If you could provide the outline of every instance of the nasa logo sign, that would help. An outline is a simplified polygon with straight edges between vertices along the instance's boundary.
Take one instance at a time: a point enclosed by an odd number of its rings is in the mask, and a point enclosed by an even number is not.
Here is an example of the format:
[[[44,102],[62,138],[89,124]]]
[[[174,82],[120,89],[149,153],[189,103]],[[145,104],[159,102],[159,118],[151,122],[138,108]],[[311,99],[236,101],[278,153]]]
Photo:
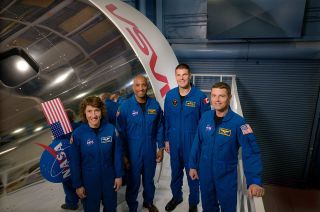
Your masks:
[[[60,183],[69,179],[71,174],[70,171],[69,161],[68,160],[66,151],[70,148],[70,144],[68,139],[54,139],[50,145],[49,146],[42,144],[37,143],[37,144],[45,149],[40,159],[40,171],[42,176],[49,181],[55,183]]]
[[[109,4],[104,7],[112,14],[112,15],[122,22],[127,24],[126,30],[142,53],[144,54],[140,54],[140,56],[144,55],[146,61],[148,61],[148,69],[152,71],[151,72],[155,78],[157,80],[164,83],[166,84],[160,89],[161,98],[162,97],[166,96],[165,95],[170,89],[169,83],[167,77],[161,74],[156,71],[156,65],[158,58],[158,56],[156,52],[151,44],[145,35],[135,23],[120,15],[119,12],[117,15],[116,10],[118,9],[116,5],[112,4]]]

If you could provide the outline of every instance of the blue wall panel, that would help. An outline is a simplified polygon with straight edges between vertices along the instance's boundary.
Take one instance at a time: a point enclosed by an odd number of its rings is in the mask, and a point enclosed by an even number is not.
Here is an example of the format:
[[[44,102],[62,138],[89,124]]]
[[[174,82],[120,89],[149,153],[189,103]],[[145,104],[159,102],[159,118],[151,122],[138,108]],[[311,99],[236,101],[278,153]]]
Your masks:
[[[261,148],[264,168],[263,177],[265,182],[271,184],[277,184],[294,186],[305,182],[305,170],[309,151],[310,137],[316,109],[316,104],[319,93],[320,83],[320,62],[313,60],[249,60],[232,60],[198,59],[194,60],[190,58],[179,61],[187,63],[191,66],[193,73],[232,74],[236,74],[239,95],[244,115],[247,120],[253,128]]]

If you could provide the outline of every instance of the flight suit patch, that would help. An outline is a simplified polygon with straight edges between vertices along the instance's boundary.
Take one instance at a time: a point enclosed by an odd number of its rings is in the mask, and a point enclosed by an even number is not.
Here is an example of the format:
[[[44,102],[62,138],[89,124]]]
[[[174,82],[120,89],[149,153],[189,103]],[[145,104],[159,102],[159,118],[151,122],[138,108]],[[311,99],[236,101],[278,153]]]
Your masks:
[[[240,127],[243,135],[245,135],[253,133],[253,131],[249,124],[245,124]]]
[[[94,144],[94,141],[92,139],[88,139],[87,141],[87,145],[90,146]]]
[[[177,102],[178,103],[176,99],[175,98],[172,102],[173,106],[177,106]]]
[[[196,102],[188,101],[186,101],[185,105],[188,107],[196,107]]]
[[[219,129],[219,134],[226,136],[231,136],[231,130],[230,129],[220,128]]]
[[[151,115],[157,114],[157,113],[156,109],[148,109],[148,114],[153,114]]]
[[[206,104],[210,103],[209,102],[209,100],[210,99],[207,98],[203,99],[203,103]]]
[[[112,137],[110,136],[106,136],[108,137],[101,137],[101,143],[107,143],[112,142]]]
[[[133,110],[131,114],[133,115],[131,116],[137,116],[138,115],[138,111]]]
[[[205,131],[211,131],[213,127],[209,124],[207,124],[205,129],[207,130]]]

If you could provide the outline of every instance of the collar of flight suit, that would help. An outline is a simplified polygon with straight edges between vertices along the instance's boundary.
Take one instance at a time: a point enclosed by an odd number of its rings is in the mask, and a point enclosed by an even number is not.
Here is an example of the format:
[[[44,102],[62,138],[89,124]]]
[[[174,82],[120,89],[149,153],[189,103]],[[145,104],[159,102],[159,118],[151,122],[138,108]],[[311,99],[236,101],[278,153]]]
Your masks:
[[[106,118],[102,118],[100,121],[99,133],[103,128],[104,130],[105,125],[108,123],[109,123],[107,119]],[[83,124],[87,127],[85,128],[92,129],[89,125],[88,123]]]
[[[227,113],[223,118],[221,123],[226,122],[232,119],[233,115],[234,117],[234,112],[232,110],[230,106],[228,107],[228,111]],[[212,111],[211,114],[211,118],[210,118],[212,121],[214,130],[213,130],[211,134],[213,135],[214,134],[216,129],[215,124],[214,115],[215,117],[215,110],[210,110]]]
[[[136,104],[137,105],[140,107],[139,103],[136,98],[135,95],[135,94],[130,98],[133,98],[133,100]],[[147,110],[147,105],[148,107],[150,100],[150,98],[147,94],[146,96],[146,108]]]
[[[194,92],[195,92],[195,90],[193,86],[191,86],[191,88],[189,92],[186,96],[184,96],[185,99],[189,97],[189,96],[193,96]],[[178,100],[179,98],[179,102],[181,102],[180,98],[179,87],[176,87],[176,97],[179,97]]]

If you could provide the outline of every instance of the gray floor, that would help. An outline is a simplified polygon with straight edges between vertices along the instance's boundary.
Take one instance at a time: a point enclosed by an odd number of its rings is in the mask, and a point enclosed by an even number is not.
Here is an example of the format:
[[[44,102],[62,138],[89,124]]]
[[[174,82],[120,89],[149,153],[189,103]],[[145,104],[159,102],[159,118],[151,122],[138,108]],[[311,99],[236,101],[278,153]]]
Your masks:
[[[61,184],[56,184],[45,181],[43,181],[24,188],[12,193],[6,195],[0,198],[0,212],[55,212],[53,211],[60,212],[67,211],[60,208],[61,204],[64,203],[64,196],[63,189]],[[164,208],[166,203],[171,199],[171,194],[169,185],[170,183],[170,177],[171,173],[170,168],[170,163],[168,155],[166,154],[164,159],[162,173],[159,181],[156,185],[156,191],[154,200],[154,204],[156,205],[160,212],[165,212]],[[188,190],[186,181],[186,177],[184,180],[184,185],[183,189],[184,193],[184,201],[177,207],[175,211],[179,212],[183,212],[188,211]],[[118,206],[117,211],[122,212],[127,212],[128,210],[126,202],[124,200],[124,192],[125,188],[122,188],[118,195]],[[146,209],[142,209],[142,192],[139,192],[139,207],[138,211],[142,211],[146,212]],[[159,172],[160,165],[157,168],[157,172]],[[77,210],[82,212],[82,207]],[[199,205],[199,209],[201,209],[201,205]],[[102,206],[101,209],[102,212]]]
[[[61,184],[50,183],[46,181],[42,181],[9,194],[5,195],[0,198],[0,212],[60,212],[67,211],[60,208],[61,204],[64,203],[64,194]],[[274,186],[265,185],[266,193],[263,199],[266,212],[320,212],[320,190],[305,190]],[[163,164],[163,168],[159,183],[156,184],[156,190],[154,203],[158,208],[160,212],[164,212],[165,205],[171,198],[171,194],[169,186],[171,174],[168,155],[166,154]],[[175,212],[184,212],[188,211],[188,190],[185,177],[183,190],[184,192],[184,201],[176,208]],[[124,197],[125,188],[122,188],[118,195],[118,206],[117,211],[122,212],[127,212],[128,210]],[[142,208],[142,191],[139,194],[139,211],[147,212],[147,210]],[[201,204],[197,207],[201,212]],[[157,168],[157,173],[159,173],[160,165]],[[82,211],[81,207],[76,211]]]

